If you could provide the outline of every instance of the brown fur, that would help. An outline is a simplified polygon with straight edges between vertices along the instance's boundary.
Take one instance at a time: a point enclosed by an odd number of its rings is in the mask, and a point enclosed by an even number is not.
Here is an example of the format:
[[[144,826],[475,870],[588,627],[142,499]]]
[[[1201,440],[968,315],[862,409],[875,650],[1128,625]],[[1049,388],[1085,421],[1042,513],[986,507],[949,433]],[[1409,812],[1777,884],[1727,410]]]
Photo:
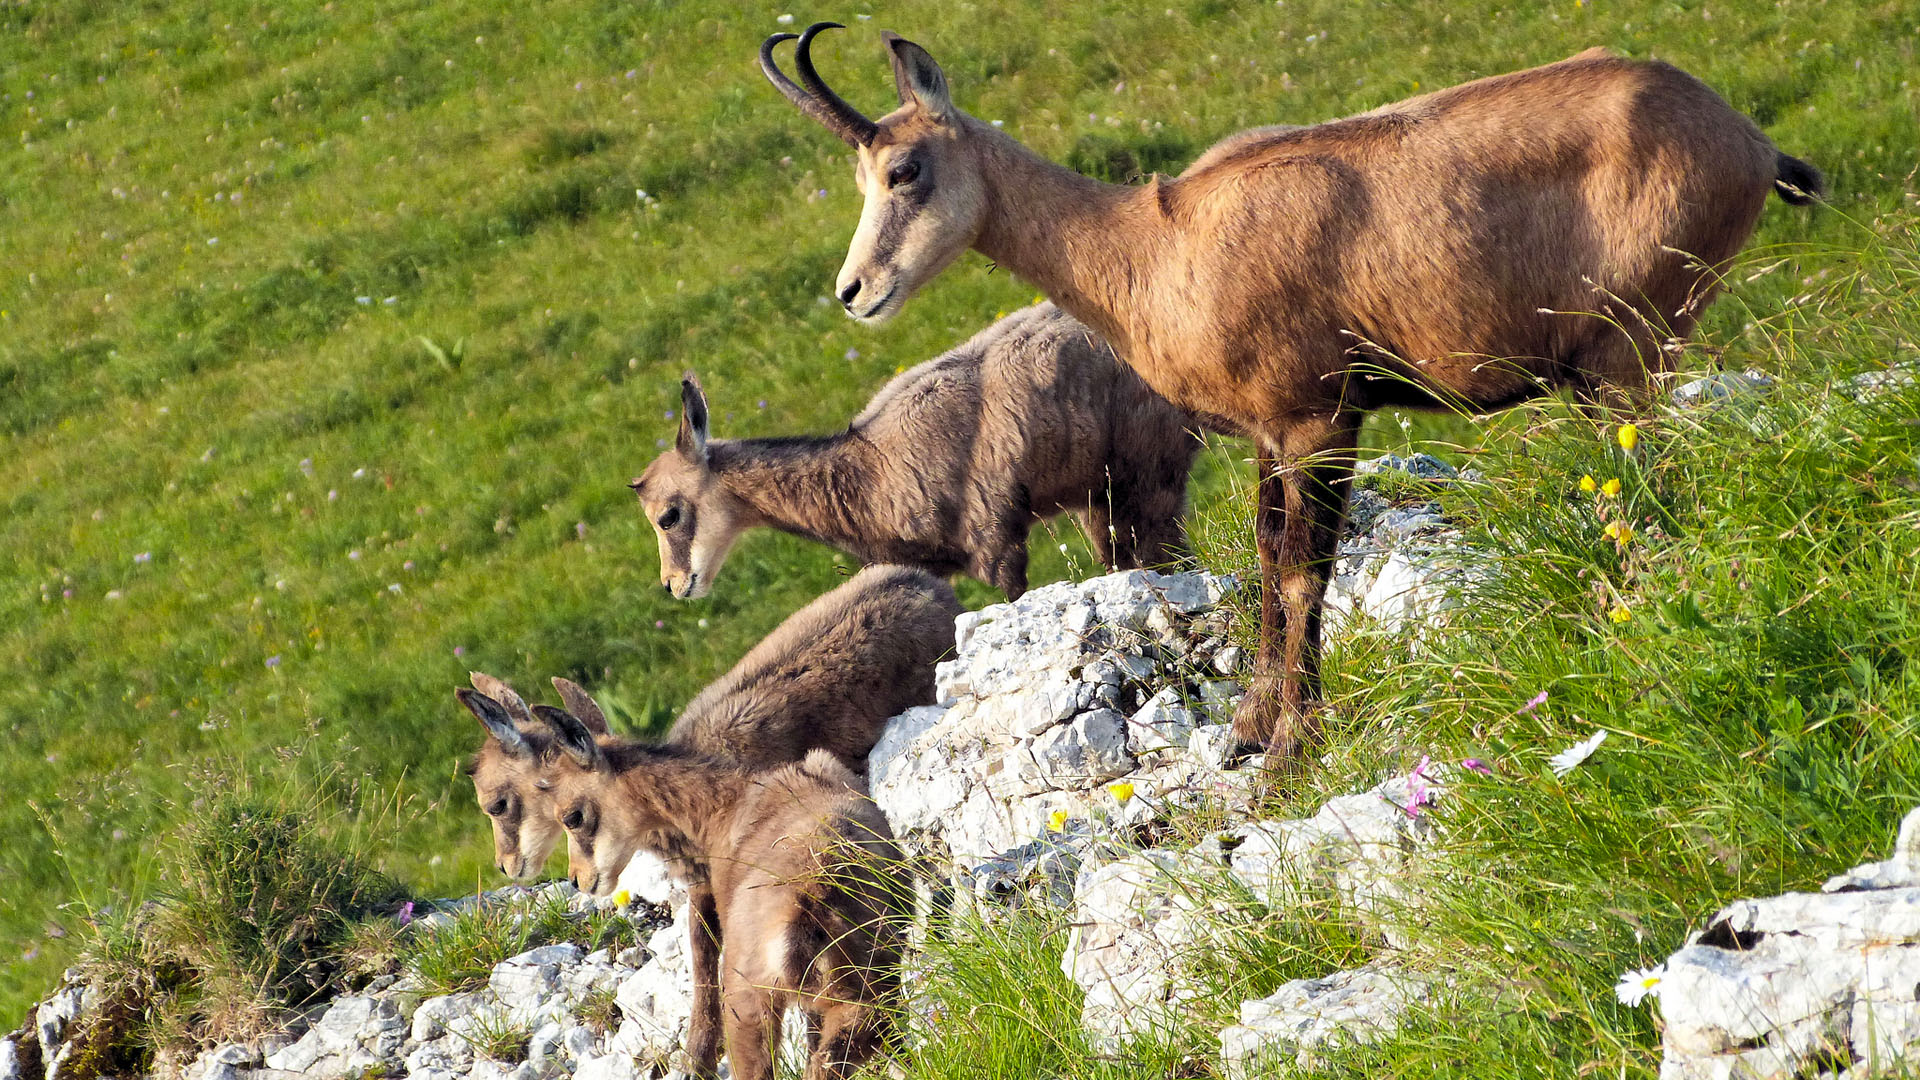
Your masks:
[[[706,397],[691,374],[683,385],[682,431],[675,447],[656,458],[632,485],[660,543],[662,582],[676,597],[703,596],[737,534],[751,527],[768,526],[834,545],[864,560],[914,565],[941,574],[964,572],[1017,598],[1027,589],[1027,534],[1033,523],[1067,511],[1079,519],[1104,565],[1117,569],[1169,562],[1180,544],[1187,475],[1200,446],[1193,419],[1155,394],[1082,325],[1048,303],[1011,314],[957,348],[893,378],[843,432],[831,436],[708,441]]]
[[[1001,132],[954,109],[941,71],[918,45],[887,36],[903,107],[853,134],[865,207],[837,287],[850,314],[879,321],[968,246],[1032,282],[1104,336],[1157,393],[1255,439],[1261,475],[1256,531],[1263,581],[1262,639],[1254,679],[1234,723],[1240,738],[1288,757],[1313,736],[1321,604],[1348,497],[1358,429],[1365,412],[1382,406],[1496,409],[1563,387],[1584,397],[1615,387],[1638,393],[1664,362],[1667,337],[1688,335],[1729,261],[1749,238],[1769,191],[1801,203],[1820,191],[1818,172],[1785,154],[1701,82],[1665,63],[1626,60],[1596,48],[1559,63],[1464,84],[1323,125],[1232,137],[1180,176],[1129,187],[1102,184],[1041,159]]]
[[[797,1003],[808,1017],[811,1052],[806,1074],[809,1080],[846,1076],[885,1045],[890,1032],[888,1011],[897,997],[903,911],[897,878],[903,862],[884,817],[852,770],[824,750],[811,751],[803,761],[756,772],[682,751],[637,747],[606,749],[567,714],[553,709],[550,716],[569,755],[552,766],[556,813],[569,832],[570,874],[581,890],[606,896],[623,865],[656,834],[679,834],[689,855],[707,868],[720,933],[726,942],[720,974],[727,1048],[734,1076],[746,1080],[771,1079],[783,1012]]]
[[[870,567],[793,615],[689,703],[660,748],[757,770],[801,759],[814,749],[824,749],[858,772],[889,717],[910,707],[933,702],[933,666],[952,649],[954,617],[962,610],[949,585],[921,571],[891,566]],[[476,672],[475,689],[457,692],[489,733],[471,769],[479,805],[493,817],[500,868],[520,878],[536,874],[561,836],[548,772],[560,753],[552,730],[500,681]],[[719,919],[705,869],[678,833],[664,830],[640,845],[667,860],[672,871],[689,885],[692,914],[690,953],[695,976],[694,1010],[687,1043],[696,1076],[711,1077],[718,1058],[720,1019],[718,988]],[[569,710],[584,721],[601,713],[577,685],[555,679]],[[604,734],[594,734],[609,751],[645,745]],[[510,811],[514,827],[502,828]]]

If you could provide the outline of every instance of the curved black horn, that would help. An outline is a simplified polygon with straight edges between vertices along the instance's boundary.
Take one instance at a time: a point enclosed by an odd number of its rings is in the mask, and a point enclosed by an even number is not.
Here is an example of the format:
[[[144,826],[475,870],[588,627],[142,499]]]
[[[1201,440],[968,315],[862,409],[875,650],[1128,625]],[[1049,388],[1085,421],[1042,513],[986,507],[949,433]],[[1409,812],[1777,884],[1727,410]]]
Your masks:
[[[797,85],[782,72],[773,58],[773,48],[781,42],[794,39],[795,35],[788,33],[774,34],[764,41],[760,51],[760,65],[767,79],[799,109],[854,147],[869,145],[877,131],[877,126],[828,87],[814,69],[810,56],[811,41],[821,30],[845,27],[832,21],[811,24],[798,38],[795,57],[796,69],[804,86]]]

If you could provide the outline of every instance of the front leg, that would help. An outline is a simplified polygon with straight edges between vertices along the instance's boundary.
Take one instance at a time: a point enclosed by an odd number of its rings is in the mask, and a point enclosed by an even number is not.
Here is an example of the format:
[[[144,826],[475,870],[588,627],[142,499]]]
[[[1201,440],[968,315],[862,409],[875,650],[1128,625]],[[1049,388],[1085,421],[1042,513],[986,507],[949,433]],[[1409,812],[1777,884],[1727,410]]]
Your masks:
[[[729,965],[725,975],[723,1011],[726,1031],[726,1041],[732,1080],[775,1080],[774,1054],[781,1036],[783,1002],[777,1000],[768,987],[757,985],[735,965]]]
[[[1260,510],[1256,518],[1256,539],[1262,563],[1262,634],[1253,681],[1235,719],[1236,734],[1245,742],[1262,736],[1271,767],[1294,757],[1317,740],[1321,611],[1347,512],[1361,415],[1353,413],[1297,419],[1281,430],[1278,454],[1261,456]]]
[[[703,879],[689,885],[689,956],[693,979],[691,1011],[686,1047],[691,1075],[697,1080],[713,1080],[717,1077],[721,1048],[722,1010],[719,965],[722,941],[716,901],[710,880]]]
[[[1254,539],[1261,566],[1259,644],[1251,677],[1233,719],[1233,733],[1246,754],[1261,751],[1273,743],[1281,725],[1285,620],[1280,583],[1282,541],[1286,524],[1286,496],[1279,461],[1261,439],[1256,460],[1258,474]]]

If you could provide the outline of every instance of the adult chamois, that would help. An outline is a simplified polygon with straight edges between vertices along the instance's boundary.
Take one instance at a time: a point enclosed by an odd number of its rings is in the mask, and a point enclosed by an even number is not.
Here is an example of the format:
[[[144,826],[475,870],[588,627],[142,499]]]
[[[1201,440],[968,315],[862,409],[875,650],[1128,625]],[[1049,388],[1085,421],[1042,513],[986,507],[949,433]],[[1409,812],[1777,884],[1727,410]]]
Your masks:
[[[904,862],[883,816],[854,772],[826,751],[813,751],[803,761],[754,772],[677,748],[607,747],[583,724],[563,710],[540,705],[537,713],[553,726],[565,755],[549,767],[557,815],[569,834],[569,874],[583,891],[606,896],[632,854],[670,833],[706,871],[725,945],[720,974],[727,1051],[736,1079],[771,1080],[784,1010],[798,1003],[809,1021],[807,1080],[847,1076],[886,1044],[899,986],[898,967],[906,914],[901,871]]]
[[[962,610],[949,585],[926,572],[894,566],[869,567],[791,616],[688,704],[660,747],[756,770],[800,760],[820,748],[860,772],[888,717],[934,700],[933,669],[953,647],[953,619]],[[552,730],[502,681],[475,672],[474,689],[455,692],[488,733],[470,768],[479,805],[492,821],[497,863],[502,872],[520,881],[537,874],[565,832],[557,823],[547,769],[561,752]],[[649,846],[688,887],[694,996],[687,1046],[695,1076],[712,1077],[719,1057],[720,1005],[717,988],[720,922],[703,866],[688,857],[679,839],[668,833]],[[611,736],[602,711],[588,694],[566,679],[554,679],[568,711],[610,748],[639,744]]]
[[[1181,175],[1128,186],[1107,185],[1047,161],[953,105],[944,73],[922,47],[886,33],[900,107],[876,121],[861,114],[822,82],[807,53],[821,22],[798,38],[795,83],[773,61],[774,34],[759,52],[763,72],[788,99],[854,148],[864,207],[836,288],[855,319],[882,321],[969,246],[1022,277],[1101,334],[1152,388],[1182,408],[1254,440],[1260,470],[1255,539],[1262,563],[1262,634],[1253,680],[1234,720],[1238,737],[1286,759],[1316,734],[1320,608],[1348,500],[1360,420],[1378,406],[1495,410],[1562,387],[1588,398],[1609,387],[1638,393],[1667,360],[1668,338],[1688,335],[1772,193],[1802,205],[1823,189],[1815,168],[1780,152],[1756,126],[1697,80],[1672,66],[1589,50],[1562,62],[1463,84],[1313,127],[1246,131],[1211,148]]]
[[[1187,477],[1200,445],[1193,419],[1155,394],[1084,326],[1046,302],[1009,315],[954,349],[890,380],[843,432],[819,437],[711,439],[705,392],[691,372],[684,380],[676,446],[658,456],[631,485],[657,535],[663,585],[677,598],[705,596],[735,540],[748,528],[767,526],[822,541],[868,561],[913,565],[940,574],[964,572],[1017,598],[1027,590],[1027,536],[1033,522],[1065,512],[1075,514],[1106,567],[1129,568],[1167,563],[1181,544]]]

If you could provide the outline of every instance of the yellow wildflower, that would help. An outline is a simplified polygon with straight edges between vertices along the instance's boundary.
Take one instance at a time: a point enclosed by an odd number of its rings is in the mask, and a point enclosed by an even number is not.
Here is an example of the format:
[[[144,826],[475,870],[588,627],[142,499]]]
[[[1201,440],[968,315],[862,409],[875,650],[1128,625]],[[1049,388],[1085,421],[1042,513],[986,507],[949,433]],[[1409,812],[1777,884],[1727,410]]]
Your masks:
[[[1048,819],[1048,829],[1052,832],[1062,832],[1068,819],[1068,813],[1064,810],[1055,810]]]
[[[1594,477],[1589,474],[1583,474],[1579,481],[1579,488],[1582,492],[1591,493],[1597,491],[1598,485]]]
[[[1600,490],[1606,495],[1611,496],[1616,496],[1620,494],[1622,490],[1622,482],[1617,478],[1611,478],[1602,485]]]
[[[1639,435],[1638,427],[1632,423],[1621,424],[1616,433],[1617,442],[1623,450],[1632,451],[1636,445]]]
[[[1614,624],[1622,624],[1628,621],[1632,618],[1632,612],[1624,605],[1616,605],[1609,611],[1609,617]]]
[[[627,890],[622,889],[614,893],[612,899],[615,906],[623,908],[628,906],[632,900],[631,893]]]
[[[1117,782],[1107,786],[1107,790],[1116,800],[1122,806],[1126,805],[1134,795],[1135,791],[1134,785],[1129,782]]]

